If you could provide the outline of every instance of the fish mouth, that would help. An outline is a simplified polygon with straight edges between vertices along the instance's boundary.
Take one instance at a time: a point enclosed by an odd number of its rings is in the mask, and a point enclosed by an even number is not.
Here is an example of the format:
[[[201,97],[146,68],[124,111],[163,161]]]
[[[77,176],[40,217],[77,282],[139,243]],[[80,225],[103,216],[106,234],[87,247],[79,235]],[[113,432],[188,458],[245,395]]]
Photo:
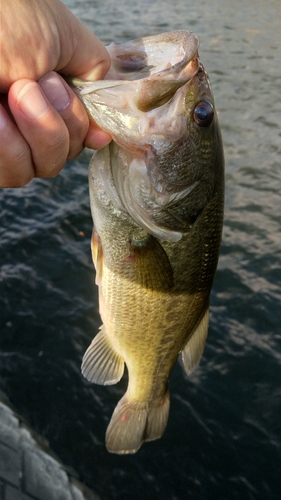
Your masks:
[[[169,100],[176,90],[190,80],[197,74],[199,66],[198,57],[199,41],[194,33],[181,30],[160,35],[150,36],[119,44],[113,43],[106,47],[111,59],[111,66],[103,81],[86,82],[74,77],[65,76],[66,80],[83,102],[88,110],[90,115],[100,127],[113,135],[114,139],[119,139],[112,129],[112,124],[108,125],[101,115],[101,107],[110,108],[127,116],[157,108]],[[129,93],[132,97],[129,103],[127,99]]]
[[[120,83],[123,81],[132,81],[151,77],[164,79],[168,78],[173,80],[175,76],[183,82],[186,81],[189,69],[186,67],[198,56],[199,42],[197,37],[193,32],[181,30],[171,32],[153,36],[150,36],[122,43],[112,43],[106,47],[111,59],[111,66],[103,81],[83,82],[88,88],[81,93],[87,93],[92,84],[95,89],[102,88],[106,80],[116,80]],[[74,77],[69,77],[70,82],[77,79]]]
[[[118,80],[132,80],[141,79],[153,76],[162,78],[177,73],[179,78],[186,79],[185,71],[186,67],[196,56],[198,52],[199,44],[198,38],[191,32],[179,30],[168,33],[138,39],[120,44],[113,43],[106,47],[111,58],[112,64],[110,69],[105,78],[114,80],[116,75]]]

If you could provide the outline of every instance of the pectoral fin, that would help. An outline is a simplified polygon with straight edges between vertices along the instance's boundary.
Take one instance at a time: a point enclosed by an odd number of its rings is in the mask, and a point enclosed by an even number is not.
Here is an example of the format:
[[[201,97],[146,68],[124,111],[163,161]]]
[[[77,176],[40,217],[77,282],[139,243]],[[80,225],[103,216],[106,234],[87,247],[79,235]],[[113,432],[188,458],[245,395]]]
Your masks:
[[[149,237],[140,244],[132,242],[131,249],[131,256],[134,266],[134,270],[132,278],[144,288],[152,290],[166,291],[171,289],[174,283],[172,266],[164,249],[158,240],[151,236],[147,236]]]
[[[184,368],[185,372],[189,375],[193,370],[200,360],[202,356],[208,331],[209,319],[209,306],[205,312],[200,321],[197,325],[191,337],[190,337],[181,354]]]
[[[99,286],[101,282],[102,277],[103,259],[103,252],[100,239],[96,231],[94,230],[93,230],[91,242],[92,257],[93,261],[96,271],[96,284]]]
[[[122,377],[124,370],[124,362],[122,357],[114,351],[104,330],[104,326],[102,326],[100,331],[93,340],[86,352],[83,358],[81,370],[83,375],[91,382],[101,385],[112,385],[118,382]]]

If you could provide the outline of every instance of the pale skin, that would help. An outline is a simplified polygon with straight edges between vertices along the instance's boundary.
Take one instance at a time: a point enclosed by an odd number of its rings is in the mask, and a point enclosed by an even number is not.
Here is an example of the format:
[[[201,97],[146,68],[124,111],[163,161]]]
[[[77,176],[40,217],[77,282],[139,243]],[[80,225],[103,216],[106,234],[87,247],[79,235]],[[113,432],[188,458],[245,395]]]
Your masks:
[[[75,158],[86,146],[97,150],[110,142],[111,137],[97,126],[89,122],[88,116],[82,104],[58,73],[73,75],[85,80],[102,80],[110,67],[110,59],[104,46],[71,12],[60,0],[0,0],[0,7],[0,187],[19,187],[25,185],[34,177],[55,177],[69,159]]]

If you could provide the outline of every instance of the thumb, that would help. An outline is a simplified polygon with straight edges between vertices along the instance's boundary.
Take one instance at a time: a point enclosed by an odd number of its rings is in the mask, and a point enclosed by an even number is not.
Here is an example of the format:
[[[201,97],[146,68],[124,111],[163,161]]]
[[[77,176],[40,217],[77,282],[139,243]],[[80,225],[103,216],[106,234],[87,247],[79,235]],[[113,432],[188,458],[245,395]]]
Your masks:
[[[67,22],[64,29],[60,32],[60,41],[61,47],[60,56],[56,70],[60,72],[79,77],[84,80],[99,80],[104,78],[110,67],[110,58],[107,50],[100,40],[68,9],[66,10]]]

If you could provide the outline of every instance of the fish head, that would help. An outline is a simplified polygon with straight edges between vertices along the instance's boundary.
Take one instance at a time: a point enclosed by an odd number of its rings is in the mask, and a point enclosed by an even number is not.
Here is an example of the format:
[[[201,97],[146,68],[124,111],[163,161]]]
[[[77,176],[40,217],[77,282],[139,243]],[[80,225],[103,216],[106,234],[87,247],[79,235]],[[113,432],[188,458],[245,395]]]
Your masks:
[[[107,47],[111,60],[111,67],[103,81],[87,82],[74,77],[65,77],[70,86],[82,101],[88,111],[90,118],[96,122],[101,128],[109,132],[117,144],[121,143],[129,148],[134,145],[143,143],[140,136],[147,135],[147,112],[159,107],[169,100],[178,89],[198,71],[198,53],[199,41],[193,33],[185,31],[176,31],[147,37],[119,44],[112,43]]]
[[[192,32],[176,31],[120,44],[111,44],[108,48],[112,62],[107,78],[101,82],[83,82],[73,79],[71,83],[96,123],[113,137],[113,142],[110,146],[110,172],[123,208],[138,225],[157,238],[169,241],[177,241],[189,230],[214,195],[217,186],[222,184],[223,153],[219,127],[212,91],[208,76],[198,57],[199,41]]]

